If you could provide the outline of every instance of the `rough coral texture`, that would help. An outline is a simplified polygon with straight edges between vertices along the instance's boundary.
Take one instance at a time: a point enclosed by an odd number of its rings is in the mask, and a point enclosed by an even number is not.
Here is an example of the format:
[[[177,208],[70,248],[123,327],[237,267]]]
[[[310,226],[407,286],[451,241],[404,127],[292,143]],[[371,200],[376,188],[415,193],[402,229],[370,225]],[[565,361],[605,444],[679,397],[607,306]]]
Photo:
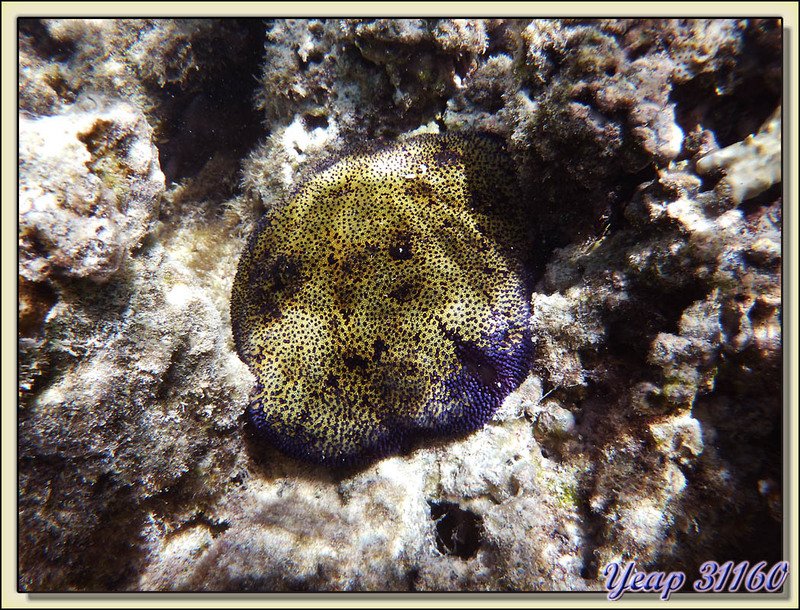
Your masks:
[[[152,130],[142,113],[125,102],[98,100],[87,98],[58,115],[36,118],[21,117],[19,158],[20,180],[19,230],[20,274],[30,282],[43,282],[53,273],[104,281],[117,271],[131,248],[136,246],[157,214],[161,194],[164,190],[164,177],[158,162],[158,152],[152,141]]]
[[[707,154],[697,161],[696,168],[699,173],[708,174],[715,170],[725,169],[725,176],[723,182],[729,191],[733,203],[738,204],[744,200],[753,198],[765,191],[775,184],[781,182],[782,158],[781,134],[782,130],[781,109],[780,105],[761,127],[755,135],[748,136],[745,140]]]
[[[381,135],[395,135],[429,121],[442,109],[448,98],[477,66],[477,58],[486,51],[488,41],[485,23],[481,20],[382,19],[374,20],[276,20],[268,30],[261,82],[255,99],[270,123],[285,123],[298,116],[314,124],[338,123],[352,138]],[[382,117],[395,114],[394,120],[387,122]]]
[[[782,103],[782,23],[777,19],[647,20],[24,20],[19,23],[21,187],[19,315],[19,585],[22,590],[407,591],[602,591],[602,570],[609,561],[635,561],[639,569],[686,572],[690,583],[704,560],[778,562],[782,557],[783,434],[782,405],[782,197],[773,114]],[[504,139],[520,173],[519,222],[538,238],[525,253],[534,290],[525,323],[533,340],[530,375],[478,430],[458,438],[426,440],[399,454],[355,468],[328,468],[289,458],[252,431],[245,415],[258,383],[234,350],[229,299],[238,261],[261,214],[289,202],[302,172],[372,138],[462,130],[484,130]],[[132,142],[140,153],[155,143],[164,183],[151,171],[130,170]],[[86,228],[105,223],[109,254],[88,256]],[[68,196],[30,216],[44,193],[60,190]],[[772,172],[762,191],[749,168],[762,164]],[[38,226],[36,240],[25,241],[25,226]],[[139,202],[151,196],[150,219]],[[47,155],[55,139],[63,154]],[[746,185],[738,196],[728,180]]]
[[[240,158],[252,144],[260,131],[252,127],[259,120],[249,101],[254,77],[232,77],[238,67],[256,72],[263,36],[263,21],[254,19],[38,19],[21,18],[19,25],[20,69],[20,108],[34,116],[58,115],[84,96],[126,100],[144,113],[155,132],[154,138],[159,147],[161,169],[169,182],[195,175],[213,157]]]

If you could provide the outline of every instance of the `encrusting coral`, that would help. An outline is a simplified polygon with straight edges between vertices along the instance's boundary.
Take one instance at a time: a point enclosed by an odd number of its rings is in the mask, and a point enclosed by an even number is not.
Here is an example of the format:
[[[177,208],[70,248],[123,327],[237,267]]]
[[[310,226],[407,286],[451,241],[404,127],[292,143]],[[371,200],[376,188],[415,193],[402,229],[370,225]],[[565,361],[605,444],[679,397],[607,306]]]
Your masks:
[[[782,113],[780,105],[764,123],[755,135],[750,135],[741,142],[710,152],[697,161],[696,168],[699,173],[707,174],[720,169],[726,171],[722,181],[730,191],[730,196],[735,205],[754,197],[765,191],[774,184],[781,182],[782,160],[781,134],[782,128]]]
[[[643,570],[696,572],[703,560],[781,561],[783,457],[782,216],[779,115],[767,118],[781,104],[784,37],[781,19],[287,19],[143,20],[22,18],[19,22],[20,183],[19,336],[19,589],[25,592],[111,590],[314,591],[603,590],[602,567],[623,557]],[[476,130],[504,140],[510,160],[482,164],[495,171],[468,172],[469,157],[500,149]],[[496,217],[476,208],[490,195],[503,203]],[[281,421],[278,406],[290,398],[296,419]],[[345,440],[343,414],[359,415]],[[383,167],[387,183],[363,180]],[[334,197],[329,182],[352,178]],[[512,192],[512,164],[522,187]],[[462,200],[477,184],[483,195]]]
[[[20,120],[20,207],[19,211],[21,275],[31,281],[45,281],[53,272],[104,281],[117,271],[128,252],[144,235],[158,211],[160,196],[164,189],[164,176],[159,167],[157,150],[152,141],[153,130],[137,109],[122,101],[87,98],[79,101],[64,114],[34,119],[23,116]]]

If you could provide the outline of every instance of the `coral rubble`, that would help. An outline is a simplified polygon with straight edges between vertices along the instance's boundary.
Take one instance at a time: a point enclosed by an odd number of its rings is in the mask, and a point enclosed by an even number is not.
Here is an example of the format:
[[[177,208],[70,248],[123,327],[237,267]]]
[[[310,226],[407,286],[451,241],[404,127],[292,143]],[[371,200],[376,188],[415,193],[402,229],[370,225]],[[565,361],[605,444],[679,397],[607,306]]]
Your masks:
[[[23,19],[19,20],[19,589],[26,592],[123,590],[174,591],[552,591],[603,590],[602,568],[610,561],[635,561],[640,569],[695,572],[705,559],[780,561],[782,505],[782,202],[781,165],[782,25],[778,19],[251,19]],[[413,143],[415,134],[479,130],[504,139],[520,174],[513,225],[534,235],[534,246],[515,245],[532,287],[523,321],[533,340],[529,376],[478,430],[452,439],[425,439],[402,453],[355,467],[328,468],[287,457],[255,435],[245,415],[259,382],[237,356],[231,331],[230,294],[239,258],[262,213],[288,204],[309,167],[330,167],[342,152],[380,137]]]

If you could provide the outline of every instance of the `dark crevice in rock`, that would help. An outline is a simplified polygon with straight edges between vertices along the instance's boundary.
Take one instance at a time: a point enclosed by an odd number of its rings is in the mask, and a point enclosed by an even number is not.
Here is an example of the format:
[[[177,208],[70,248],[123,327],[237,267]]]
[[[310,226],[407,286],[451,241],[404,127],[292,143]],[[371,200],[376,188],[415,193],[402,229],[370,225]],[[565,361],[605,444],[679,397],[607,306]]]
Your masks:
[[[160,130],[158,145],[161,167],[168,183],[195,176],[210,160],[219,155],[240,160],[266,133],[261,123],[261,114],[253,108],[253,94],[258,84],[257,76],[263,53],[265,25],[261,19],[236,19],[225,21],[227,37],[220,36],[214,39],[211,47],[197,54],[197,72],[207,71],[209,75],[191,82],[179,81],[171,82],[162,87],[153,84],[153,95],[160,102],[159,119]]]
[[[20,34],[30,38],[33,46],[42,57],[59,62],[67,60],[75,51],[75,44],[73,41],[57,40],[52,37],[43,23],[41,19],[33,18],[20,18],[18,21],[18,29]]]
[[[456,504],[447,502],[429,502],[431,510],[431,517],[436,523],[436,541],[438,549],[442,554],[456,556],[462,559],[469,559],[477,553],[483,541],[483,526],[482,519],[473,513],[459,508]]]

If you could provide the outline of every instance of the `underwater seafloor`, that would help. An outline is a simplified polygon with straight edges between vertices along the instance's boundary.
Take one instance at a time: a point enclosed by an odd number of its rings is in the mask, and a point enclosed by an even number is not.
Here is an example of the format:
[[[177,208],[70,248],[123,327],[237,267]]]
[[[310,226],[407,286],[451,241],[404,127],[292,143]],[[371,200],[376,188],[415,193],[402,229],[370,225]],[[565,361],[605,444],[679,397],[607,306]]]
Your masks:
[[[781,290],[781,172],[782,26],[778,19],[467,20],[19,19],[19,54],[19,591],[602,591],[606,564],[634,561],[641,570],[687,573],[690,584],[704,561],[781,561],[783,472]],[[487,131],[503,139],[519,171],[520,203],[536,239],[530,253],[530,375],[479,431],[454,439],[426,443],[355,469],[333,469],[296,460],[259,441],[244,418],[256,380],[234,350],[229,298],[240,255],[261,214],[284,201],[306,166],[365,142],[415,132]]]

